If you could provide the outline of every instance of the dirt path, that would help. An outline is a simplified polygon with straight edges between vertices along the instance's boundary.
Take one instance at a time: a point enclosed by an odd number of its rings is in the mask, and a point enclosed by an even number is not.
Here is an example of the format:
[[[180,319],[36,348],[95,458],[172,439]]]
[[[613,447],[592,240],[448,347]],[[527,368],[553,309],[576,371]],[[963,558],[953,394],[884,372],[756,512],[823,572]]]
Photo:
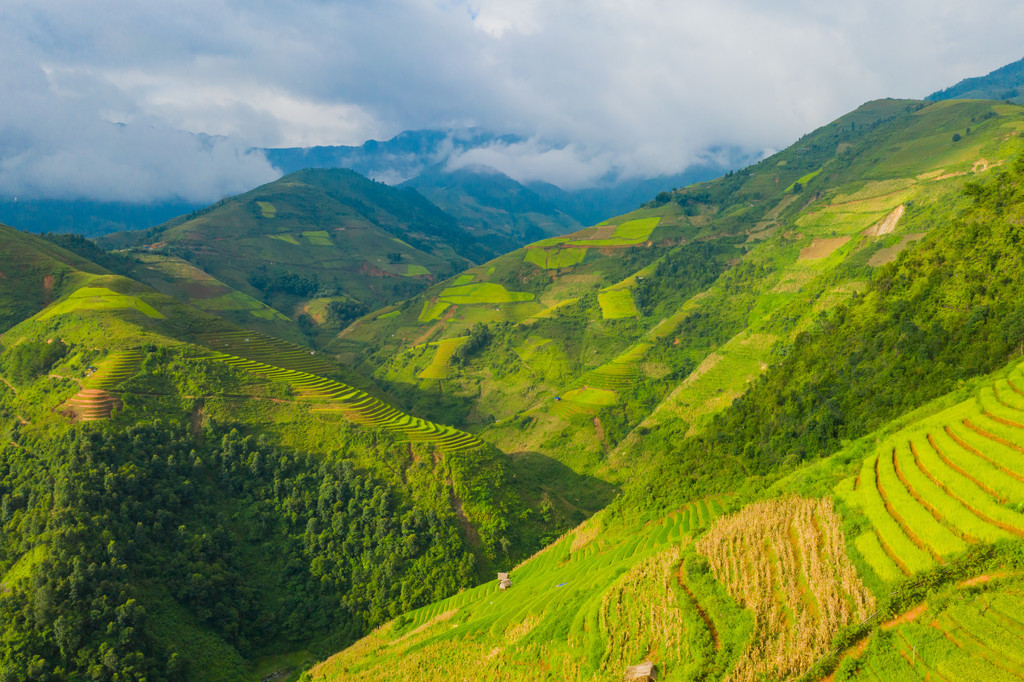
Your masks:
[[[0,382],[3,382],[17,397],[18,393],[16,388],[7,380],[2,376],[0,376]]]
[[[922,603],[898,616],[880,625],[882,629],[891,629],[899,625],[912,622],[927,610],[927,602]]]

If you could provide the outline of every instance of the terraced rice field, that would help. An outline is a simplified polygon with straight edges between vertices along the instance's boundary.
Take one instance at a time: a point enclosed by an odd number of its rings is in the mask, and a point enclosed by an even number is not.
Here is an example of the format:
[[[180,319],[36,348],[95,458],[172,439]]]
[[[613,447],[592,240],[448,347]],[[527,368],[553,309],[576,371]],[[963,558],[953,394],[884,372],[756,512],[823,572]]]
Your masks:
[[[427,299],[424,303],[423,308],[418,318],[419,322],[424,323],[431,322],[440,318],[452,304],[442,301],[432,302]]]
[[[616,391],[590,387],[584,387],[567,391],[551,404],[548,409],[549,414],[566,419],[574,415],[584,414],[591,415],[595,414],[601,409],[618,403],[618,397]]]
[[[469,337],[455,337],[430,344],[436,347],[435,354],[431,362],[418,376],[422,379],[440,380],[448,378],[450,370],[450,361],[455,351],[467,341]]]
[[[617,226],[601,225],[588,229],[589,235],[583,238],[565,241],[566,245],[581,247],[633,246],[646,242],[660,221],[660,217],[652,217],[626,221]]]
[[[866,650],[841,664],[845,680],[968,680],[982,682],[1024,679],[1024,583],[1020,576],[1008,576],[985,582],[979,587],[955,586],[938,605],[923,604],[903,619],[882,627],[883,636],[873,637]]]
[[[136,373],[143,359],[143,352],[140,350],[114,351],[102,362],[96,371],[82,382],[83,389],[67,401],[66,405],[79,421],[94,421],[109,418],[114,408],[120,407],[120,401],[110,392],[116,389],[123,381]]]
[[[501,284],[486,282],[471,284],[456,286],[450,286],[441,292],[439,301],[457,305],[488,304],[495,304],[530,301],[534,300],[534,295],[528,292],[515,292],[506,290]]]
[[[511,570],[512,588],[502,593],[495,581],[412,612],[400,620],[386,624],[360,642],[312,669],[312,679],[447,679],[456,668],[460,679],[520,679],[530,670],[542,671],[545,679],[589,678],[617,680],[626,664],[639,661],[651,651],[657,651],[660,664],[681,668],[692,660],[714,654],[715,616],[711,605],[702,605],[679,581],[680,547],[687,535],[709,524],[723,512],[721,498],[697,500],[672,514],[645,523],[645,531],[609,537],[598,515]],[[453,638],[463,656],[467,650],[480,654],[453,660]]]
[[[865,459],[858,477],[844,481],[836,490],[844,499],[862,511],[871,523],[871,529],[854,540],[857,548],[878,575],[887,581],[918,572],[971,545],[1012,537],[1024,537],[1024,515],[1018,511],[1024,500],[1024,376],[1020,366],[980,389],[973,399],[960,403],[895,434],[880,445],[872,456]]]
[[[698,551],[707,556],[714,574],[741,606],[754,612],[754,630],[746,650],[729,676],[731,680],[790,679],[806,671],[830,648],[833,637],[842,626],[864,621],[874,610],[874,598],[861,582],[847,554],[839,516],[835,513],[830,499],[789,498],[764,501],[748,505],[739,512],[719,520],[696,544]]]
[[[440,425],[406,414],[367,394],[344,383],[328,379],[309,372],[291,369],[220,352],[216,352],[205,359],[223,362],[229,365],[273,380],[287,383],[297,392],[300,398],[312,404],[312,410],[318,412],[338,412],[350,421],[365,426],[384,429],[394,434],[403,442],[423,442],[432,443],[449,452],[472,448],[483,445],[479,438],[450,427]]]
[[[308,349],[272,337],[247,330],[234,330],[229,331],[201,334],[196,337],[197,343],[215,351],[282,368],[304,372],[325,374],[335,371],[335,367],[329,362]]]
[[[624,390],[633,386],[638,380],[640,376],[638,365],[653,344],[647,343],[638,343],[612,361],[593,370],[585,376],[584,383],[588,386],[616,391]]]

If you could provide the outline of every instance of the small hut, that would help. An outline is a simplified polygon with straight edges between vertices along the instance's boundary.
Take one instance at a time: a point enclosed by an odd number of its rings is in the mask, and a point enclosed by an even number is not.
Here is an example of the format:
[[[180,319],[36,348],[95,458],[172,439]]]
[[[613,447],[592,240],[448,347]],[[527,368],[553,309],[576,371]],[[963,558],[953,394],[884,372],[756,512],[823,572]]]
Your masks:
[[[505,590],[512,586],[512,582],[510,578],[510,574],[506,572],[498,572],[498,579],[499,589]]]
[[[626,670],[623,678],[625,682],[632,682],[636,681],[647,682],[652,682],[656,681],[658,672],[656,667],[653,662],[648,661],[640,664],[628,667]]]

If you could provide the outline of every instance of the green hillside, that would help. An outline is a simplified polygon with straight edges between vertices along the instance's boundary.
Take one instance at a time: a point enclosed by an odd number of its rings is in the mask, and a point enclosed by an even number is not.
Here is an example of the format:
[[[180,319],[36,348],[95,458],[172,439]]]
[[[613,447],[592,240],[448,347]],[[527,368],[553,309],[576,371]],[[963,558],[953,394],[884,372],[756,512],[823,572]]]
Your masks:
[[[636,277],[590,278],[589,287],[547,302],[550,316],[483,327],[467,314],[510,261],[500,259],[427,292],[428,299],[387,318],[366,318],[339,338],[339,349],[369,338],[378,326],[398,339],[413,316],[447,303],[440,316],[420,323],[431,330],[401,355],[413,367],[429,364],[451,405],[471,419],[500,389],[484,384],[489,374],[506,386],[517,359],[534,368],[534,383],[559,381],[543,422],[536,406],[480,430],[482,437],[511,448],[536,448],[614,481],[623,476],[624,495],[559,542],[512,570],[512,586],[502,592],[495,581],[399,618],[309,671],[311,679],[447,678],[453,669],[481,679],[611,679],[646,659],[657,663],[663,679],[854,679],[961,679],[965,669],[1002,680],[1024,675],[1013,645],[1024,634],[1018,621],[1021,563],[1024,403],[1020,250],[1024,185],[1019,108],[984,102],[872,103],[748,171],[661,197],[637,213],[536,249],[566,250],[582,239],[602,240],[606,249],[649,249],[650,261],[630,263]],[[659,343],[693,363],[648,398]],[[504,291],[535,293],[579,285],[590,255],[533,290],[506,275]],[[623,438],[589,460],[580,454],[586,428],[609,432],[616,419],[626,421]],[[543,355],[567,347],[566,339],[585,346],[577,364],[559,373]],[[659,243],[660,229],[698,219],[683,244]],[[453,399],[461,372],[481,379],[467,407]],[[661,302],[681,292],[648,326],[645,287]],[[827,138],[835,156],[796,165],[824,148]],[[650,234],[639,234],[643,218],[661,218]],[[634,314],[612,292],[632,291]],[[698,245],[704,258],[675,260]],[[464,339],[449,353],[441,336]],[[487,302],[498,313],[517,300]],[[443,347],[447,377],[436,377]],[[396,372],[390,360],[375,371]]]
[[[622,467],[633,467],[638,453],[658,448],[647,433],[668,429],[692,436],[747,389],[769,363],[834,308],[862,294],[875,271],[924,238],[965,202],[960,193],[964,183],[1005,164],[1020,148],[1016,135],[1024,122],[1020,107],[982,102],[922,102],[888,100],[869,103],[754,166],[721,179],[664,194],[637,211],[569,235],[546,239],[436,284],[415,298],[364,317],[342,332],[328,349],[378,379],[410,409],[468,429],[507,451],[541,451],[576,469],[618,482]]]
[[[509,562],[515,562],[609,500],[609,486],[564,473],[544,486],[540,500],[536,478],[558,469],[540,459],[511,459],[467,433],[395,410],[373,388],[369,393],[346,382],[350,374],[321,354],[235,325],[126,277],[113,274],[38,237],[2,227],[0,297],[19,321],[0,335],[0,623],[0,671],[4,679],[259,679],[319,658],[401,612],[449,596]]]
[[[310,327],[324,324],[334,328],[367,311],[415,294],[431,283],[496,254],[414,190],[392,188],[343,169],[302,171],[144,232],[115,234],[101,241],[109,247],[132,247],[140,264],[130,273],[151,281],[158,288],[170,280],[175,295],[235,321],[253,314],[272,321],[275,310]],[[238,292],[210,291],[211,278]],[[189,266],[196,268],[195,272],[182,272]],[[173,279],[194,281],[175,284]]]
[[[0,679],[620,679],[628,667],[651,660],[663,679],[953,679],[968,667],[977,678],[1024,678],[1019,589],[1024,570],[1024,271],[1020,247],[1024,222],[1024,108],[1003,101],[872,101],[748,169],[658,195],[634,212],[492,257],[484,223],[464,229],[421,196],[340,171],[304,171],[141,235],[111,238],[112,254],[74,238],[39,238],[0,228]]]

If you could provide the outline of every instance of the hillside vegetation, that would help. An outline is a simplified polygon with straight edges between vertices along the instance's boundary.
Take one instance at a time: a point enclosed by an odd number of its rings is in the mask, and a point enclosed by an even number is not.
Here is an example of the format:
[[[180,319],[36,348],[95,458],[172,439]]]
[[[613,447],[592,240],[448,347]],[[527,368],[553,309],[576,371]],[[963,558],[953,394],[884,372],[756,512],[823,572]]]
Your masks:
[[[966,201],[961,192],[965,182],[990,174],[1019,151],[1020,108],[988,102],[920,102],[889,100],[870,103],[756,165],[714,181],[664,193],[638,211],[563,237],[546,239],[434,285],[414,299],[371,313],[343,331],[328,349],[373,376],[411,410],[460,426],[507,451],[542,451],[576,470],[619,482],[620,471],[648,458],[676,433],[693,436],[708,427],[712,416],[745,392],[765,370],[821,325],[830,311],[863,295],[877,270],[957,214]],[[815,401],[810,419],[821,425],[820,410],[829,408],[829,401]],[[967,375],[994,368],[983,364],[964,371]],[[744,423],[758,429],[763,420]]]
[[[17,322],[0,336],[0,673],[0,679],[258,679],[324,655],[404,611],[445,597],[533,551],[586,509],[594,512],[608,491],[582,502],[571,489],[552,486],[543,506],[526,486],[547,464],[510,460],[469,434],[400,412],[373,395],[345,382],[350,375],[319,353],[239,327],[82,259],[40,238],[2,227],[4,270],[0,294]]]
[[[630,264],[636,277],[594,282],[587,314],[562,325],[576,333],[540,336],[544,319],[479,327],[461,308],[474,302],[448,300],[456,312],[429,322],[437,337],[488,339],[462,365],[452,360],[445,395],[452,395],[459,373],[485,359],[497,370],[495,343],[523,334],[516,357],[534,357],[568,337],[597,352],[591,372],[558,387],[551,411],[574,436],[543,442],[544,451],[615,480],[617,466],[631,474],[622,496],[562,540],[512,571],[513,586],[502,593],[494,582],[397,619],[310,671],[311,679],[382,679],[403,670],[438,680],[454,669],[482,679],[594,679],[621,675],[626,666],[653,659],[665,679],[853,679],[959,679],[965,669],[1000,679],[1024,675],[1011,644],[1020,636],[1018,589],[1022,535],[1019,453],[1024,452],[1024,379],[1021,371],[1020,249],[1024,180],[1018,108],[986,102],[948,102],[927,106],[887,102],[867,106],[826,129],[842,151],[816,168],[801,167],[766,178],[757,170],[786,168],[797,149],[810,156],[823,130],[745,173],[676,192],[629,217],[541,248],[572,248],[572,241],[630,239],[616,229],[662,211],[647,249],[733,248],[717,273],[683,268],[690,280],[711,279],[645,330],[622,326],[615,341],[592,342],[609,309],[599,295],[626,289],[640,291],[670,256]],[[669,348],[680,354],[702,342],[705,350],[618,443],[590,461],[578,457],[579,433],[638,405],[625,365],[658,347],[660,330],[673,323]],[[525,412],[480,431],[486,440],[527,443],[538,423]],[[707,216],[687,243],[658,245],[657,233],[674,213],[680,221]],[[401,337],[395,317],[364,320],[340,337],[351,345],[379,326]],[[694,505],[713,506],[722,508],[713,523],[679,524]],[[534,296],[585,272],[586,258],[549,278]],[[501,272],[503,258],[478,270],[473,282],[448,282],[445,287],[465,286]],[[757,199],[772,190],[781,195],[770,216]],[[481,383],[471,399],[481,405],[494,392]],[[572,570],[591,553],[595,562],[585,573]],[[860,144],[846,135],[861,126],[869,128]],[[505,291],[535,291],[521,278]],[[968,122],[972,133],[951,136]],[[633,297],[641,321],[643,298]]]

